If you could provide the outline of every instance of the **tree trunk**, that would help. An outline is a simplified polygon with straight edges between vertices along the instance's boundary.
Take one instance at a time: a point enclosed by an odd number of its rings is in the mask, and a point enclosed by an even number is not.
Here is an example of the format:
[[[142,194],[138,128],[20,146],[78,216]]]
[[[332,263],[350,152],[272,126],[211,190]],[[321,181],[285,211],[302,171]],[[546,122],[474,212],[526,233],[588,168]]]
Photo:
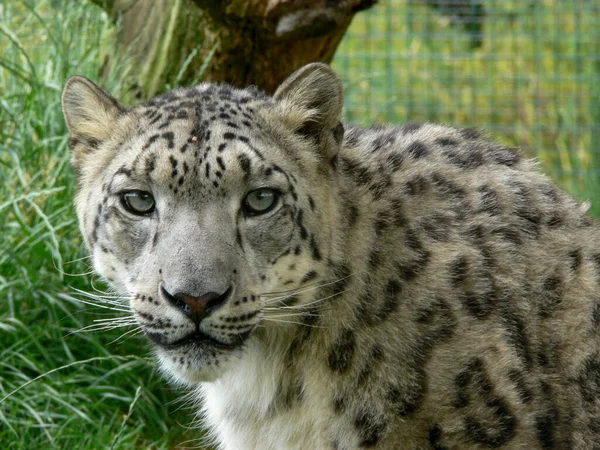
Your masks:
[[[118,45],[121,53],[132,59],[135,82],[141,97],[147,98],[159,92],[165,84],[189,86],[200,81],[224,82],[238,86],[256,85],[268,93],[273,93],[277,86],[292,72],[303,65],[315,61],[329,63],[354,14],[373,5],[378,0],[91,0],[105,8],[111,17],[119,23]],[[111,60],[106,69],[110,70]]]

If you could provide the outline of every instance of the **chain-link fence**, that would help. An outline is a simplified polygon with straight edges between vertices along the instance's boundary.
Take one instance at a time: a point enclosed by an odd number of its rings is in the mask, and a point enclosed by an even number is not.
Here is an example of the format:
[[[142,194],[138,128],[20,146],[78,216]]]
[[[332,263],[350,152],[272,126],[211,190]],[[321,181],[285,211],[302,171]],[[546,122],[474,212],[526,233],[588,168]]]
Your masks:
[[[600,216],[600,209],[593,200],[600,194],[597,181],[600,174],[600,3],[596,0],[512,0],[499,2],[491,0],[380,0],[375,7],[356,16],[336,55],[334,66],[344,78],[346,86],[346,120],[362,124],[380,121],[431,121],[463,126],[480,126],[490,131],[493,137],[506,144],[521,147],[530,155],[539,157],[545,170],[576,196],[592,200],[595,214]]]

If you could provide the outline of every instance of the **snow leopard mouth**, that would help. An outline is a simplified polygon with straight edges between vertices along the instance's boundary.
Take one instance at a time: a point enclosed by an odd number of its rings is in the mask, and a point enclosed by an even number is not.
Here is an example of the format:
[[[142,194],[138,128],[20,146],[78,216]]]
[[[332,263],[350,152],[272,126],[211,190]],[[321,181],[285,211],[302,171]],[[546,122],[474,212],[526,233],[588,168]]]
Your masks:
[[[232,336],[232,342],[227,343],[220,341],[197,330],[173,342],[166,342],[165,336],[160,333],[146,332],[146,335],[152,343],[166,350],[176,350],[186,346],[211,346],[223,350],[231,351],[243,345],[251,332],[247,332]]]

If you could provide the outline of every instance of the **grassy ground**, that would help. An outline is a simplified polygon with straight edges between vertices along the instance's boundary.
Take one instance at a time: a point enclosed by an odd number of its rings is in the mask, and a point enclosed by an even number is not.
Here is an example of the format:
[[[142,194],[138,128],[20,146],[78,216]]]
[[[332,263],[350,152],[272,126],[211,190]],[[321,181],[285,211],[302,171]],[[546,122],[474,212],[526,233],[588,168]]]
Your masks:
[[[67,139],[60,106],[60,93],[67,76],[77,73],[95,78],[102,60],[102,51],[112,48],[113,30],[96,8],[74,2],[67,8],[54,8],[52,2],[10,3],[0,4],[0,269],[0,449],[66,448],[81,449],[119,448],[169,448],[187,439],[185,426],[189,421],[188,415],[148,361],[148,350],[143,340],[123,335],[132,328],[110,330],[100,333],[75,333],[100,319],[120,313],[76,302],[72,297],[85,298],[74,290],[92,291],[95,286],[79,235],[72,205],[74,175],[68,163]],[[119,93],[120,85],[116,75],[102,82],[111,91]]]
[[[75,177],[69,166],[65,130],[60,109],[60,93],[67,76],[77,73],[96,79],[105,53],[114,50],[114,29],[94,6],[50,0],[33,2],[15,1],[0,3],[0,449],[67,448],[172,448],[199,435],[186,429],[190,413],[176,401],[177,396],[155,372],[146,344],[130,328],[74,333],[87,327],[103,328],[100,319],[125,313],[80,302],[86,297],[77,292],[104,288],[91,274],[79,236],[71,202]],[[597,21],[600,17],[592,2],[563,2],[547,0],[526,11],[523,3],[507,2],[486,25],[483,48],[472,51],[462,30],[421,5],[402,0],[381,1],[381,6],[357,18],[334,63],[343,74],[347,88],[347,118],[364,124],[374,120],[431,120],[466,125],[484,125],[505,142],[525,146],[569,190],[581,198],[598,198],[597,128],[600,114],[598,64],[589,55],[600,55]],[[126,65],[99,82],[119,97]],[[552,7],[561,13],[544,15]]]

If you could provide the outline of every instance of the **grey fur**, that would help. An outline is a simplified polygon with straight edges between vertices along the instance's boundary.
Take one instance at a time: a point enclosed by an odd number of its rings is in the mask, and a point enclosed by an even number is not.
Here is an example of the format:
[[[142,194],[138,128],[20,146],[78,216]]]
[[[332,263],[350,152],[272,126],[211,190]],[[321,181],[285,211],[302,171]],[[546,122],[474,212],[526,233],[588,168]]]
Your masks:
[[[76,78],[65,86],[64,111],[73,138],[70,146],[80,179],[76,203],[82,232],[98,271],[123,295],[131,296],[131,309],[152,342],[164,373],[190,388],[219,447],[225,449],[504,449],[600,448],[600,272],[599,227],[574,200],[551,184],[520,152],[489,141],[474,131],[429,124],[383,125],[365,129],[340,125],[342,97],[339,79],[326,65],[310,64],[288,79],[272,99],[258,92],[208,84],[173,91],[127,110],[93,84]],[[173,346],[194,332],[195,324],[166,292],[200,298],[209,291],[220,295],[223,302],[199,323],[199,330],[211,339]],[[151,192],[157,205],[152,215],[134,215],[123,208],[120,193],[133,189]],[[247,193],[266,186],[280,192],[279,202],[265,214],[252,214],[243,203]]]

